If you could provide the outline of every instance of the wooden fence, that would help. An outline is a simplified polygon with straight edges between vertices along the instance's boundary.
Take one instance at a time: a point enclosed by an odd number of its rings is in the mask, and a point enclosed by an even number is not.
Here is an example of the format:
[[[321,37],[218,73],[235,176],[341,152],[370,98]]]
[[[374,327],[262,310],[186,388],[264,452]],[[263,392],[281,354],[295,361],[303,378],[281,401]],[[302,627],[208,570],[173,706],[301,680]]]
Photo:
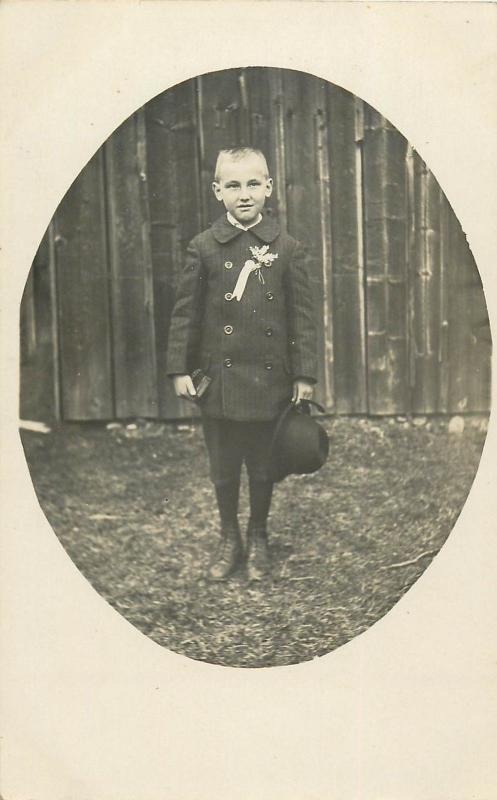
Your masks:
[[[381,114],[343,89],[306,74],[288,70],[249,68],[212,73],[186,82],[156,97],[122,124],[80,173],[58,208],[36,256],[24,293],[21,311],[21,414],[32,418],[78,420],[144,417],[171,419],[191,415],[191,406],[176,399],[164,371],[169,321],[179,269],[188,240],[220,215],[220,208],[210,189],[216,153],[221,146],[250,143],[265,151],[276,186],[270,204],[291,233],[308,244],[318,311],[320,364],[319,399],[333,413],[389,414],[488,411],[490,399],[490,332],[480,277],[461,228],[435,178],[405,139]]]

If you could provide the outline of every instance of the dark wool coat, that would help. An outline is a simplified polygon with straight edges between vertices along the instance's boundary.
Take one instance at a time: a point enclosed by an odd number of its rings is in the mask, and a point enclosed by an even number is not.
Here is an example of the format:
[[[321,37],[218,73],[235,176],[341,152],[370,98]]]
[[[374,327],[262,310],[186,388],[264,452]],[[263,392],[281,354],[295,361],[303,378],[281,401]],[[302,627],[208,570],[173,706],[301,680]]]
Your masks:
[[[177,290],[168,338],[167,371],[169,375],[190,373],[199,366],[213,380],[199,403],[205,416],[242,420],[272,420],[291,397],[293,380],[299,377],[315,382],[317,368],[315,318],[312,290],[301,244],[281,230],[275,219],[267,216],[247,231],[234,227],[224,215],[208,229],[194,238],[188,247],[186,260]],[[270,265],[261,267],[262,282],[256,273],[250,274],[241,300],[230,297],[244,263],[253,257],[249,247],[269,245],[269,253],[279,255]]]

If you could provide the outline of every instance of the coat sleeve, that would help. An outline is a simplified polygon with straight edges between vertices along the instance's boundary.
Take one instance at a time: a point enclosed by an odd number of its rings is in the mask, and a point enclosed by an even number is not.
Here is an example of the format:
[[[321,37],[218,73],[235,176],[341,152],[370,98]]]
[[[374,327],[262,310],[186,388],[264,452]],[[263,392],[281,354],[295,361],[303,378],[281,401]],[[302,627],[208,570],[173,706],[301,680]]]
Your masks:
[[[297,241],[290,263],[286,278],[286,293],[287,315],[289,334],[289,350],[291,371],[294,379],[300,378],[307,379],[315,383],[317,379],[317,345],[315,296],[308,267],[308,263],[303,246]]]
[[[169,329],[166,362],[168,375],[181,374],[186,374],[191,371],[198,350],[203,312],[203,302],[205,283],[200,253],[195,240],[188,246],[184,265],[179,280]]]

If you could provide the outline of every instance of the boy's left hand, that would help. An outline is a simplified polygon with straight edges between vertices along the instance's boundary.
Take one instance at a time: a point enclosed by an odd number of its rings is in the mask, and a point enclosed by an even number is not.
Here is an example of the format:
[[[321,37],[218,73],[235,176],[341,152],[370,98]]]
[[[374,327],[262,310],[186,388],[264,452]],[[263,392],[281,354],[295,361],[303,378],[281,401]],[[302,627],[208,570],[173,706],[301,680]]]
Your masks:
[[[302,401],[311,400],[313,395],[313,384],[301,379],[298,379],[293,382],[293,387],[292,402],[296,404]]]

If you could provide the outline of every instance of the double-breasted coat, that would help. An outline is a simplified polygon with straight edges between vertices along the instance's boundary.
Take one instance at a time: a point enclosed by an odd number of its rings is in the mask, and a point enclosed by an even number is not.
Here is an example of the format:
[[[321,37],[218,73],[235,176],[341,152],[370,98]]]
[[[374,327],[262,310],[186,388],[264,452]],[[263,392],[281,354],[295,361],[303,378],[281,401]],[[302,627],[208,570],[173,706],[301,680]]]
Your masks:
[[[282,231],[274,218],[264,215],[259,223],[245,231],[232,225],[225,215],[191,241],[178,286],[169,330],[167,354],[167,371],[169,375],[190,373],[199,366],[212,380],[207,391],[199,402],[204,415],[241,421],[274,419],[291,396],[293,380],[302,377],[315,383],[317,370],[315,313],[312,288],[302,246],[293,237]],[[232,296],[239,275],[246,261],[254,258],[251,247],[263,248],[266,244],[269,249],[265,252],[277,256],[271,263],[250,274],[240,301]]]

